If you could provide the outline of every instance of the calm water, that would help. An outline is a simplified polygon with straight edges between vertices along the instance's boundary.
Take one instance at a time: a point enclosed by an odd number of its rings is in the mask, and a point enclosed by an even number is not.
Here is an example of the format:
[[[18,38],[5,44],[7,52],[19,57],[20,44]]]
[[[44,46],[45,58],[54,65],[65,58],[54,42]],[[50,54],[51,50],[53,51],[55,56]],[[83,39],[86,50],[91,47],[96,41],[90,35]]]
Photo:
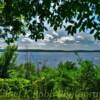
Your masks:
[[[78,53],[79,57],[77,55],[73,52],[18,52],[17,62],[20,63],[18,64],[24,63],[28,61],[29,62],[31,62],[39,66],[41,66],[45,64],[49,65],[50,66],[54,66],[54,67],[58,65],[60,62],[64,62],[68,60],[69,61],[71,61],[76,62],[78,58],[80,57],[84,60],[85,59],[93,61],[95,64],[99,64],[100,62],[100,52],[82,52]]]

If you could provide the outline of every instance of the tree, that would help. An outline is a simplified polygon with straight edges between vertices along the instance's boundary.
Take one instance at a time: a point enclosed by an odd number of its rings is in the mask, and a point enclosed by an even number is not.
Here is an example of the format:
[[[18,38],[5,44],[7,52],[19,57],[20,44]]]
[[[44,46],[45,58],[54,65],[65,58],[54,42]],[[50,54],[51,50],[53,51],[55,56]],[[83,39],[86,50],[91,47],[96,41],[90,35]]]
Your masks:
[[[29,37],[36,40],[37,42],[37,39],[43,39],[44,37],[43,31],[47,29],[44,23],[46,21],[55,29],[53,30],[57,30],[57,28],[65,27],[65,30],[67,30],[69,34],[73,35],[76,32],[78,28],[80,32],[82,31],[86,31],[84,30],[89,29],[91,30],[90,33],[94,33],[95,40],[96,39],[100,39],[100,8],[99,10],[100,5],[100,1],[98,0],[0,0],[0,23],[1,37],[3,37],[8,44],[12,42],[18,38],[20,34],[26,35],[26,29],[31,32],[30,36]],[[66,24],[62,24],[65,22]],[[67,23],[71,23],[69,24],[67,25]],[[74,20],[75,19],[77,20]]]

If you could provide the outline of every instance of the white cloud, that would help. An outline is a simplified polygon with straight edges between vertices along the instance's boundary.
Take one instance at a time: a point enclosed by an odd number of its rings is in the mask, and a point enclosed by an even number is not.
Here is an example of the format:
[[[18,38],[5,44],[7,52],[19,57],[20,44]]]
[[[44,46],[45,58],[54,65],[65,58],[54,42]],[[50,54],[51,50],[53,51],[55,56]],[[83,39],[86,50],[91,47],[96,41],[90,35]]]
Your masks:
[[[44,41],[47,42],[48,42],[54,38],[53,36],[49,34],[45,34],[45,36]]]
[[[53,30],[49,30],[46,34],[47,34],[51,35],[55,38],[59,36],[59,34]]]
[[[33,43],[33,40],[29,38],[25,38],[27,37],[23,38],[19,41],[22,42]]]
[[[100,49],[100,41],[95,41],[92,35],[84,33],[78,33],[73,36],[69,35],[67,35],[67,32],[62,30],[63,31],[58,31],[56,32],[51,30],[48,32],[43,33],[45,34],[45,36],[44,40],[39,40],[36,42],[33,40],[29,38],[27,37],[29,36],[22,36],[19,38],[17,43],[19,48],[22,49],[22,48],[25,49],[55,49],[53,50],[61,49],[65,49],[69,50],[73,49],[77,50],[76,49]],[[0,43],[0,47],[4,47],[4,44],[1,40]]]
[[[61,37],[57,39],[56,40],[55,42],[61,43],[65,43],[66,41],[66,43],[71,41],[75,41],[75,38],[72,36],[64,36],[62,37]]]
[[[83,36],[79,35],[75,38],[78,39],[84,40],[83,39],[85,38]]]

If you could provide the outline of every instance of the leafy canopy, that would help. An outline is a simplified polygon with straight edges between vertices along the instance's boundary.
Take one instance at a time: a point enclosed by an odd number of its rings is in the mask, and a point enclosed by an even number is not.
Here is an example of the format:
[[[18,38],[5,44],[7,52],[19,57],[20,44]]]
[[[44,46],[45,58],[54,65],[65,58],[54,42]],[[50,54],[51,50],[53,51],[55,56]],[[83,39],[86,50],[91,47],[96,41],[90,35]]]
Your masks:
[[[7,43],[14,42],[19,36],[21,34],[25,35],[27,31],[26,32],[26,28],[31,33],[29,37],[36,40],[37,42],[37,39],[44,39],[44,36],[43,31],[47,29],[44,23],[45,23],[46,20],[48,24],[56,30],[59,28],[64,27],[66,31],[67,30],[69,34],[73,35],[76,32],[78,28],[81,33],[81,31],[85,31],[86,29],[90,29],[90,33],[93,33],[95,38],[96,39],[100,39],[100,8],[99,10],[100,4],[100,0],[0,0],[0,30],[1,35],[0,36],[4,38]],[[69,24],[67,26],[67,23],[71,23]],[[66,24],[63,24],[64,23]]]

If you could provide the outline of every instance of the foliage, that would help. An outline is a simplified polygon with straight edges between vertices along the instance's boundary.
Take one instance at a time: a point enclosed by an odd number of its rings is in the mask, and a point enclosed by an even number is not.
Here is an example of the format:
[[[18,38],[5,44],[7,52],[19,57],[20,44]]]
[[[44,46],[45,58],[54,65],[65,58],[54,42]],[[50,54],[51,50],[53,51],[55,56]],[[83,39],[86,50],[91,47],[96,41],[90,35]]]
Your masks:
[[[91,90],[95,87],[96,83],[95,85],[96,79],[96,71],[95,66],[91,63],[93,62],[87,61],[82,61],[80,65],[80,68],[79,81],[82,88],[83,89],[87,89],[87,91],[90,90],[88,91],[93,91]]]
[[[0,76],[1,78],[5,78],[9,77],[8,71],[10,68],[15,66],[16,57],[15,52],[17,48],[16,46],[8,46],[5,50],[5,51],[2,55],[1,53],[0,60]]]
[[[36,72],[35,65],[30,63],[24,63],[26,64],[22,64],[17,67],[19,68],[16,68],[16,69],[18,73],[18,77],[22,77],[26,79],[34,79],[36,74]]]
[[[61,69],[59,68],[64,69],[71,70],[72,69],[76,69],[76,67],[75,63],[74,63],[70,61],[66,61],[65,63],[61,63],[63,62],[59,63],[58,68]]]
[[[68,61],[64,62],[66,63],[61,63],[58,65],[58,69],[60,76],[60,84],[62,88],[63,89],[67,89],[68,90],[73,89],[73,92],[77,87],[78,85],[76,81],[77,74],[78,68],[77,68],[75,63]]]
[[[28,80],[23,79],[19,78],[21,79],[16,78],[18,79],[14,78],[12,79],[0,79],[0,95],[14,96],[14,95],[18,96],[16,95],[20,96],[18,95],[23,96],[25,92],[26,91],[24,91],[27,86],[29,86],[30,81]]]
[[[86,29],[90,29],[90,33],[94,33],[94,37],[97,39],[100,39],[100,8],[99,10],[100,5],[100,1],[98,0],[57,0],[0,0],[0,26],[3,27],[3,32],[1,28],[0,27],[1,33],[1,37],[3,37],[8,44],[12,42],[18,38],[20,34],[26,35],[26,30],[29,30],[31,33],[29,37],[36,40],[37,42],[37,39],[44,39],[44,36],[43,31],[47,29],[44,23],[47,22],[52,27],[56,30],[59,28],[64,27],[68,32],[68,33],[73,35],[76,32],[78,28],[81,33],[81,31],[85,31]],[[11,35],[9,38],[9,34]],[[65,22],[65,24],[62,23]],[[69,25],[67,24],[70,23]]]

